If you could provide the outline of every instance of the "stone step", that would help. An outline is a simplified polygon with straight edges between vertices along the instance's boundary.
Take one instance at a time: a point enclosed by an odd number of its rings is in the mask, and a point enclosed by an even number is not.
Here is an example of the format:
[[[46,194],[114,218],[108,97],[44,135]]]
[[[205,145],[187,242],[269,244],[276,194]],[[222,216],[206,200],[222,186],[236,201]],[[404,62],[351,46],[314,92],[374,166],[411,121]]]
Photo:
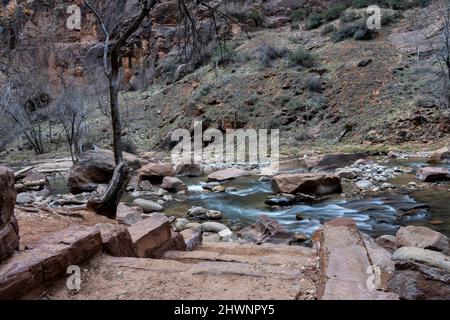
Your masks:
[[[77,292],[70,292],[66,286],[65,279],[61,279],[45,290],[50,299],[169,299],[180,300],[189,299],[193,300],[214,299],[229,300],[240,299],[247,300],[270,299],[284,299],[288,300],[312,297],[315,293],[314,282],[307,280],[311,277],[304,274],[300,268],[287,268],[283,266],[267,265],[255,265],[247,263],[233,262],[202,262],[194,264],[170,260],[141,258],[113,257],[102,254],[95,257],[90,263],[87,271],[83,271],[82,278],[87,280],[82,283],[81,290]]]
[[[270,254],[288,255],[303,256],[313,257],[317,256],[316,250],[307,247],[299,246],[280,245],[272,244],[264,244],[260,245],[248,244],[241,244],[222,242],[205,242],[199,246],[195,249],[201,251],[223,253],[235,255],[252,256],[264,256]]]
[[[193,251],[168,251],[161,257],[164,259],[172,260],[189,263],[196,263],[209,261],[212,262],[216,261],[225,262],[232,262],[259,265],[265,265],[282,266],[286,268],[299,268],[303,266],[310,266],[316,262],[315,258],[303,255],[286,255],[275,253],[271,253],[263,255],[241,255],[217,252],[213,251],[203,251],[199,249]]]
[[[57,278],[62,274],[66,273],[67,269],[70,265],[77,265],[87,260],[92,257],[100,251],[102,246],[102,240],[99,230],[93,227],[73,226],[57,232],[42,240],[35,245],[33,249],[18,253],[7,260],[0,265],[0,300],[5,299],[14,299],[19,298],[26,293],[42,285],[47,285]]]
[[[355,223],[352,219],[346,218],[339,218],[325,223],[324,228],[321,232],[320,251],[320,270],[318,294],[318,298],[324,300],[384,300],[399,299],[396,294],[376,290],[375,282],[370,278],[377,276],[373,271],[375,261],[380,261],[384,259],[379,254],[375,255],[372,246],[369,253],[362,236],[358,231]],[[369,259],[371,252],[375,259]]]

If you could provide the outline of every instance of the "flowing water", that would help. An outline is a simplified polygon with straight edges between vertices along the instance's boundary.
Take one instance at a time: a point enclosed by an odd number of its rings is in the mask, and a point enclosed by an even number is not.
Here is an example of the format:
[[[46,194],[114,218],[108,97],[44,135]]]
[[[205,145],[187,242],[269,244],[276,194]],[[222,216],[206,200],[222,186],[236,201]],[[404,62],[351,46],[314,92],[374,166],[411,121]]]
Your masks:
[[[189,189],[189,193],[181,196],[174,196],[175,200],[168,202],[164,212],[168,215],[183,217],[191,206],[201,206],[208,209],[219,210],[224,213],[224,222],[228,224],[243,227],[250,225],[261,215],[265,214],[275,219],[292,231],[311,235],[323,222],[339,217],[349,217],[355,220],[359,229],[373,236],[384,234],[394,234],[400,226],[410,224],[426,226],[450,236],[450,184],[438,187],[413,191],[409,194],[391,193],[381,193],[374,196],[364,196],[348,199],[334,198],[312,205],[300,204],[278,210],[273,210],[264,203],[265,198],[272,193],[269,181],[259,181],[258,177],[245,177],[223,183],[223,187],[235,187],[237,191],[222,193],[203,192],[204,177],[199,178],[183,178]],[[66,178],[62,175],[50,176],[50,194],[62,194],[67,193]],[[426,161],[415,161],[401,160],[391,162],[387,165],[391,166],[405,165],[403,166],[420,167],[426,165]],[[405,185],[412,181],[416,181],[414,174],[407,174],[396,177],[391,182],[396,184]],[[416,209],[416,215],[408,216],[399,221],[398,214],[410,209]],[[133,200],[131,194],[126,194],[123,200],[129,203]],[[296,219],[297,214],[301,216],[301,220]]]

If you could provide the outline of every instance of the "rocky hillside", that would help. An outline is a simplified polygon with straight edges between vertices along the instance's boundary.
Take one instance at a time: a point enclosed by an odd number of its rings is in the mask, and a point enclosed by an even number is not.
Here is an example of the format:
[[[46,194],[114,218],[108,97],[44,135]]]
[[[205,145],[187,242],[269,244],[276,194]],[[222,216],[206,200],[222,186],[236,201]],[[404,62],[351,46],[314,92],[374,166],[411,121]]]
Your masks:
[[[196,12],[205,36],[203,55],[188,60],[178,52],[177,1],[161,1],[150,18],[133,37],[125,58],[122,104],[126,127],[123,134],[143,152],[155,147],[167,150],[170,145],[170,133],[177,128],[191,128],[193,120],[204,120],[204,128],[280,128],[281,146],[288,154],[320,149],[359,149],[385,151],[400,144],[406,149],[419,144],[431,144],[430,149],[447,142],[450,131],[448,107],[439,64],[435,54],[442,26],[436,18],[435,1],[378,1],[382,8],[382,29],[376,32],[365,28],[366,14],[365,1],[331,1],[247,0],[249,1],[213,2],[231,18],[230,23],[221,22],[219,28],[222,37],[228,40],[221,49],[211,36],[212,20],[203,12]],[[80,0],[72,1],[82,8],[81,30],[69,30],[65,27],[67,3],[59,0],[48,0],[36,2],[11,1],[2,11],[1,32],[3,69],[0,79],[7,79],[7,66],[36,69],[45,75],[53,89],[50,95],[57,96],[61,83],[92,87],[99,93],[103,90],[99,58],[101,54],[101,32],[93,16]],[[89,141],[106,146],[110,145],[110,131],[108,118],[99,107],[100,102],[92,100],[88,121]],[[95,0],[95,5],[108,15],[108,25],[120,18],[134,16],[136,9],[134,0],[114,2]],[[23,142],[17,141],[7,148],[12,153],[23,148]]]

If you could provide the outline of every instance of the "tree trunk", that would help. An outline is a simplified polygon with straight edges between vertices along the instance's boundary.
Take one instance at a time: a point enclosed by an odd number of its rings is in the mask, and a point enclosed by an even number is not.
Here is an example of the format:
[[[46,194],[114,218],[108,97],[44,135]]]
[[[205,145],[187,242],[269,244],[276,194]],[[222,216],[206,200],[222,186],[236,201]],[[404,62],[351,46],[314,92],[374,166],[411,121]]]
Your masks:
[[[122,152],[121,125],[120,113],[119,106],[118,94],[120,86],[120,65],[119,58],[112,56],[111,59],[111,73],[109,77],[110,104],[111,117],[113,133],[113,148],[116,165],[118,165],[123,160]]]
[[[93,198],[88,201],[87,207],[92,210],[94,210],[98,214],[103,215],[111,219],[116,219],[117,207],[128,183],[130,179],[130,175],[128,166],[125,162],[121,162],[120,164],[115,167],[114,173],[107,190],[103,196],[97,198]]]

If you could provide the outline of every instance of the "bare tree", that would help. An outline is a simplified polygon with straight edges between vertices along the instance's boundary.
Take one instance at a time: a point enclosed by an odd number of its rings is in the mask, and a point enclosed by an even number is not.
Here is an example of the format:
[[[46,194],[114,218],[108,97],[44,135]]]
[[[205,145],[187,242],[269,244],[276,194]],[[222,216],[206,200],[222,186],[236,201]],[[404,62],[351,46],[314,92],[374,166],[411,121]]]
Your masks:
[[[121,122],[118,96],[122,77],[122,61],[128,40],[140,27],[143,21],[148,18],[151,23],[151,13],[157,4],[164,1],[158,0],[138,0],[139,14],[131,19],[125,19],[113,27],[107,26],[105,18],[88,0],[83,1],[97,19],[104,36],[103,53],[103,68],[109,84],[109,101],[113,135],[113,149],[116,166],[112,179],[105,193],[102,197],[93,198],[88,202],[88,206],[98,213],[111,218],[115,218],[118,203],[130,179],[129,168],[123,160],[121,132],[122,128]],[[178,0],[178,5],[180,16],[179,24],[182,26],[183,38],[183,48],[191,47],[191,52],[199,51],[201,47],[202,42],[199,36],[200,24],[195,18],[195,10],[201,7],[209,12],[215,27],[213,34],[218,38],[220,44],[219,32],[216,18],[225,16],[217,8],[213,8],[207,1],[195,0]]]
[[[87,98],[83,94],[82,89],[68,89],[66,88],[61,96],[55,101],[56,116],[57,120],[62,126],[65,137],[71,156],[73,162],[75,162],[75,155],[81,155],[83,146],[82,139],[86,136]]]

